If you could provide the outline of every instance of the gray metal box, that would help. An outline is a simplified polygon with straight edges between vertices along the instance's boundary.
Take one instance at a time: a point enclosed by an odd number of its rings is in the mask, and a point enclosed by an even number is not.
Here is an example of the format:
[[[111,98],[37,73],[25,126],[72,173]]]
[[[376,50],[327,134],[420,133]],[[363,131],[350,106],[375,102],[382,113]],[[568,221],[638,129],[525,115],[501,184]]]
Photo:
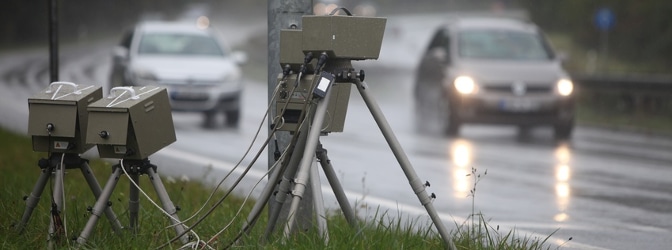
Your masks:
[[[346,59],[355,60],[378,59],[381,47],[386,22],[386,18],[374,17],[344,16],[315,16],[310,15],[302,17],[302,45],[304,53],[313,52],[317,58],[320,53],[325,52],[329,55],[330,59]]]
[[[309,75],[303,76],[296,90],[289,96],[292,91],[297,75],[295,74],[287,76],[287,83],[285,88],[281,88],[275,98],[276,106],[276,114],[281,114],[287,102],[286,112],[284,112],[282,121],[284,121],[278,129],[282,131],[288,131],[293,132],[297,127],[301,112],[305,106],[304,104],[307,97],[313,95],[312,86],[314,75]],[[323,133],[336,132],[343,132],[344,126],[350,95],[351,87],[352,83],[337,83],[333,84],[329,91],[331,95],[329,103],[327,107],[327,113],[323,121],[323,128],[320,129]],[[283,77],[280,74],[278,81]]]
[[[285,65],[290,65],[291,69],[295,72],[299,71],[301,66],[304,62],[305,54],[304,56],[302,45],[302,30],[294,29],[286,29],[280,31],[280,45],[279,58],[280,66],[284,69]],[[314,62],[307,64],[307,72],[314,72]]]
[[[29,108],[29,115],[28,134],[32,136],[33,150],[40,152],[68,153],[81,154],[94,146],[85,142],[84,134],[87,128],[88,113],[86,107],[90,104],[102,98],[102,87],[90,85],[79,85],[68,82],[54,82],[47,88],[39,92],[28,100]],[[54,127],[51,132],[47,130],[48,123]]]
[[[176,141],[176,137],[172,117],[171,109],[166,87],[145,86],[143,87],[117,87],[112,89],[109,96],[88,106],[89,116],[89,128],[86,134],[86,142],[98,145],[99,154],[101,158],[145,159],[152,154]]]

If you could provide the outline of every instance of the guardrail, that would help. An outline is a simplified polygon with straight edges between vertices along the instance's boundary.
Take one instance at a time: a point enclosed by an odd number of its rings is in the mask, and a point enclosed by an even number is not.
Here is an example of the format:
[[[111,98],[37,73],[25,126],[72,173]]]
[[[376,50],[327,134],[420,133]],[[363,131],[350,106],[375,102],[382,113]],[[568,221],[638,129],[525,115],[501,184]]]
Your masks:
[[[571,76],[576,83],[583,88],[607,88],[611,90],[621,91],[626,90],[631,90],[639,92],[648,92],[652,91],[655,92],[662,91],[672,93],[672,76],[666,75],[658,75],[622,74],[575,74]]]
[[[589,105],[601,111],[654,114],[672,114],[672,76],[664,75],[648,75],[630,74],[626,75],[612,74],[573,74],[572,78],[577,87],[577,94],[581,103]]]

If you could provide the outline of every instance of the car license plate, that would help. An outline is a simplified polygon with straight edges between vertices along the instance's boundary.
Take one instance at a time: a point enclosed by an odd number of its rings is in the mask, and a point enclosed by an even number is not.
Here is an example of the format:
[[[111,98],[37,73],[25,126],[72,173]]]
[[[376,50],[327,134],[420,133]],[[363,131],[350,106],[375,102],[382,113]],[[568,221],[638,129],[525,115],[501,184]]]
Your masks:
[[[538,109],[540,105],[536,102],[531,100],[525,99],[507,99],[505,100],[501,100],[499,103],[499,108],[504,111],[515,112],[525,112],[534,111]]]

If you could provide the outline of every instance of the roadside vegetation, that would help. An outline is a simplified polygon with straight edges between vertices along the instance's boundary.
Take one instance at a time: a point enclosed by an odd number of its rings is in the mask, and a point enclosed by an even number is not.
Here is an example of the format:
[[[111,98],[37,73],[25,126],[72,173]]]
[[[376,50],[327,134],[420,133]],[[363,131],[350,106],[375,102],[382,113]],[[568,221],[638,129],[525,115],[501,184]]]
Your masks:
[[[611,89],[586,87],[578,83],[576,104],[577,120],[579,124],[651,134],[672,136],[672,100],[669,93],[659,93],[643,92],[636,94],[615,87]],[[566,54],[567,58],[564,64],[571,74],[589,74],[591,66],[589,60],[591,54],[594,50],[573,40],[569,33],[557,32],[547,33],[548,38],[557,50]],[[650,64],[619,59],[618,57],[612,57],[604,67],[608,69],[617,69],[618,73],[626,76],[630,73],[645,72],[645,69],[656,68]],[[671,75],[668,79],[672,79]]]
[[[297,233],[290,240],[284,240],[278,231],[266,242],[259,241],[267,224],[266,217],[262,216],[250,234],[242,238],[233,248],[256,249],[440,249],[445,247],[441,238],[433,229],[433,225],[424,225],[415,220],[404,219],[402,215],[391,216],[389,211],[379,211],[370,218],[360,221],[361,229],[357,231],[352,229],[341,215],[335,212],[328,218],[329,242],[326,246],[324,240],[315,229]],[[53,188],[53,180],[49,181],[23,232],[17,233],[15,226],[20,221],[26,207],[24,199],[31,192],[40,172],[37,162],[47,154],[33,152],[30,138],[0,129],[0,182],[3,188],[0,197],[0,249],[44,249],[47,245],[48,229]],[[140,197],[139,230],[136,235],[125,229],[122,236],[115,235],[105,215],[100,218],[85,247],[97,249],[150,249],[159,247],[175,236],[175,231],[171,228],[167,218],[144,197]],[[458,249],[558,249],[546,242],[550,236],[543,238],[517,234],[515,230],[501,232],[497,226],[490,225],[485,217],[474,210],[467,221],[447,225],[452,231],[453,239]],[[56,244],[57,248],[77,248],[72,239],[77,237],[90,217],[87,208],[96,202],[79,169],[66,170],[65,185],[65,210],[60,215],[65,231]],[[245,218],[253,206],[253,202],[244,203],[242,198],[230,197],[194,230],[203,241],[211,240],[211,246],[220,249],[227,247],[242,228]],[[197,219],[187,220],[208,199],[211,189],[195,181],[164,178],[164,183],[171,200],[182,209],[177,215],[190,226]],[[128,225],[128,193],[129,182],[123,175],[111,197],[111,207],[124,225]],[[92,160],[89,164],[103,187],[111,172],[111,163],[99,160]],[[153,200],[158,201],[146,176],[140,176],[140,185]],[[168,245],[168,249],[178,249],[184,245],[178,242]],[[217,235],[229,222],[233,222],[228,229]],[[473,169],[474,179],[482,177]],[[221,197],[225,192],[219,191],[214,197]],[[206,209],[215,204],[211,202],[206,205]],[[471,194],[475,194],[476,184]],[[240,214],[236,214],[242,206]]]

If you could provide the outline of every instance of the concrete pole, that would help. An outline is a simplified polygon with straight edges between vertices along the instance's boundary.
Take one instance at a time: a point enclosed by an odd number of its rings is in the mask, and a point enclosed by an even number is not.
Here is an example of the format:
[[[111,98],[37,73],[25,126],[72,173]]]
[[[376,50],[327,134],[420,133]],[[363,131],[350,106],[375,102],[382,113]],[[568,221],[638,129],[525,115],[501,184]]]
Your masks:
[[[279,38],[280,30],[294,28],[301,29],[301,24],[302,16],[312,14],[313,0],[268,0],[268,14],[267,18],[268,26],[268,99],[269,103],[272,98],[273,91],[277,83],[277,79],[282,70],[279,64]],[[312,216],[312,189],[308,189],[306,193],[305,197],[302,201],[296,217],[297,228],[307,228],[311,226]],[[279,151],[283,149],[290,143],[291,135],[287,132],[276,132]],[[274,143],[270,143],[268,147],[268,167],[272,166],[275,161],[274,154],[276,147]],[[287,215],[289,208],[289,203],[285,203],[279,218],[278,224],[286,222]],[[271,110],[271,114],[268,119],[270,125],[275,115],[275,105],[273,104]],[[269,207],[275,204],[269,203]]]
[[[49,14],[48,12],[49,21],[48,28],[49,26],[48,34],[49,47],[50,71],[50,83],[59,81],[58,50],[58,21],[57,0],[48,0]]]

